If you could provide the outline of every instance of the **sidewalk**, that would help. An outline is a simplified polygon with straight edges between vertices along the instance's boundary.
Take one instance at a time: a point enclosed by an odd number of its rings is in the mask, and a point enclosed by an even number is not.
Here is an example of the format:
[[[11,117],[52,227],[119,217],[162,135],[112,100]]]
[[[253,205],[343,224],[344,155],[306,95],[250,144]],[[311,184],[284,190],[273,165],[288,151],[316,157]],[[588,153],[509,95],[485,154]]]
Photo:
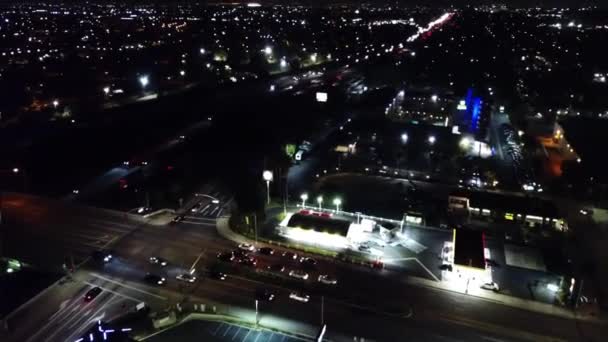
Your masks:
[[[583,316],[573,311],[557,306],[510,296],[481,289],[470,289],[466,295],[488,301],[525,310],[563,318],[581,320],[598,323],[606,323],[605,319],[599,317],[589,316]],[[461,294],[465,294],[463,290],[457,289],[452,285],[444,282],[437,282],[417,277],[410,276],[408,277],[403,277],[401,281],[410,285],[421,287],[430,288],[443,291],[448,291]],[[220,217],[217,222],[217,231],[223,237],[238,243],[245,243],[254,244],[252,240],[233,231],[229,226],[229,217]]]

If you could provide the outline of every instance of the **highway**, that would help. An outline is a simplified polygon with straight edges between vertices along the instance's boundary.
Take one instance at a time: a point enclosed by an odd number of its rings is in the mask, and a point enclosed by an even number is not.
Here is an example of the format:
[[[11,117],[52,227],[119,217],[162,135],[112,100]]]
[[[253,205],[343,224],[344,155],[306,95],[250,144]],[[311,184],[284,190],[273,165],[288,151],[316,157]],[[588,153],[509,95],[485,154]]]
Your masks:
[[[260,287],[270,288],[277,292],[277,300],[261,307],[261,322],[278,318],[313,326],[319,326],[322,296],[324,304],[324,321],[330,327],[329,338],[334,341],[351,340],[356,336],[386,342],[400,336],[399,340],[459,341],[511,341],[523,340],[542,341],[581,340],[580,330],[587,336],[600,336],[605,326],[584,322],[577,324],[572,320],[526,311],[490,301],[457,293],[413,286],[404,282],[405,275],[384,270],[378,271],[315,257],[319,262],[308,281],[290,281],[283,277],[271,277],[242,265],[235,266],[224,282],[206,277],[206,270],[217,263],[216,253],[237,248],[235,243],[224,239],[217,233],[215,219],[220,210],[211,205],[197,213],[191,212],[181,222],[169,225],[157,225],[136,221],[115,213],[66,203],[16,195],[5,198],[4,209],[14,224],[21,224],[21,229],[6,229],[6,253],[30,262],[45,260],[48,267],[62,263],[67,252],[73,254],[76,261],[81,262],[94,250],[107,245],[115,252],[114,260],[104,265],[85,264],[73,275],[74,281],[56,286],[9,322],[14,331],[7,341],[60,341],[86,330],[98,315],[112,316],[142,301],[157,310],[185,300],[196,303],[214,303],[229,305],[231,309],[253,310],[255,290]],[[289,262],[280,256],[255,255],[259,260],[258,271],[271,263],[282,263],[289,269],[300,267],[297,262]],[[149,285],[142,280],[147,271],[167,277],[167,285],[160,287]],[[294,289],[302,289],[311,295],[310,303],[302,304],[289,299],[288,294]],[[83,293],[92,286],[102,286],[103,293],[88,305],[82,302]],[[174,279],[178,274],[189,271],[196,261],[195,272],[199,279],[192,285]],[[339,281],[335,287],[316,283],[317,274],[333,274]],[[159,256],[170,262],[166,267],[150,264],[149,256]],[[57,317],[64,317],[68,324],[56,324]]]

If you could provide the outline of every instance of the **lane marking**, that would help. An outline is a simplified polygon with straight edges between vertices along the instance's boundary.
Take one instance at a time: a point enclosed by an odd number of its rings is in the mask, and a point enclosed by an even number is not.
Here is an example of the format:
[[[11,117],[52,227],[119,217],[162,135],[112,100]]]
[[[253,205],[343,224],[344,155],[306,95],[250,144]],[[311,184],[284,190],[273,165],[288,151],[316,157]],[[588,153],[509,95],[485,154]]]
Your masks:
[[[245,335],[241,341],[244,342],[252,331],[251,329],[248,329],[248,331],[246,335]]]
[[[168,297],[165,297],[146,291],[133,286],[128,285],[105,277],[95,273],[92,273],[91,271],[90,275],[99,279],[105,280],[106,281],[117,285],[123,287],[142,293],[162,300],[166,301]]]
[[[223,337],[225,337],[228,332],[232,327],[232,325],[228,325],[227,329],[226,330],[222,336]]]
[[[221,322],[218,326],[213,334],[213,336],[216,336],[221,327],[224,325],[224,322]]]
[[[235,333],[232,337],[231,340],[234,340],[239,333],[241,329],[241,327],[238,327],[238,328]]]

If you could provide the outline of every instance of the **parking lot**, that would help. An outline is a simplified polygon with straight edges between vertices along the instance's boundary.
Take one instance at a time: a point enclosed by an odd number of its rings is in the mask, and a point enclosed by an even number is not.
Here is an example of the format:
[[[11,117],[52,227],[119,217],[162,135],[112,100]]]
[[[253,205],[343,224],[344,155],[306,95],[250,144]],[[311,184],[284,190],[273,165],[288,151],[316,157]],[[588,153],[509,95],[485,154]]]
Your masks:
[[[310,341],[266,330],[258,329],[253,329],[238,325],[221,322],[201,321],[196,321],[190,321],[151,337],[145,340],[152,342],[164,342],[175,341],[186,342],[195,341],[216,342],[225,341],[248,342],[291,342]]]

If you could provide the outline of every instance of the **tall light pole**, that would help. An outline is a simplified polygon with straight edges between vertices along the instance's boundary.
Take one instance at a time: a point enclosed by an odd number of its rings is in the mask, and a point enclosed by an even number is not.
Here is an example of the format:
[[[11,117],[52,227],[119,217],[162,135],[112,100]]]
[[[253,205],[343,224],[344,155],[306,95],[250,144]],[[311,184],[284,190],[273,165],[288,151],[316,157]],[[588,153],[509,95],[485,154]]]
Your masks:
[[[258,305],[258,301],[256,298],[255,303],[255,323],[257,327],[258,324],[258,312],[259,314]]]
[[[322,196],[318,196],[317,198],[317,202],[319,206],[319,209],[321,212],[322,208],[323,198]]]
[[[302,201],[302,208],[305,208],[305,203],[308,198],[308,194],[304,193],[300,195],[300,197]]]
[[[267,188],[267,204],[270,204],[269,185],[270,183],[273,179],[273,175],[272,171],[266,170],[263,173],[263,178],[266,182]]]
[[[337,214],[340,210],[340,207],[341,203],[342,203],[340,198],[335,198],[333,201],[333,203],[336,207],[336,212]]]

